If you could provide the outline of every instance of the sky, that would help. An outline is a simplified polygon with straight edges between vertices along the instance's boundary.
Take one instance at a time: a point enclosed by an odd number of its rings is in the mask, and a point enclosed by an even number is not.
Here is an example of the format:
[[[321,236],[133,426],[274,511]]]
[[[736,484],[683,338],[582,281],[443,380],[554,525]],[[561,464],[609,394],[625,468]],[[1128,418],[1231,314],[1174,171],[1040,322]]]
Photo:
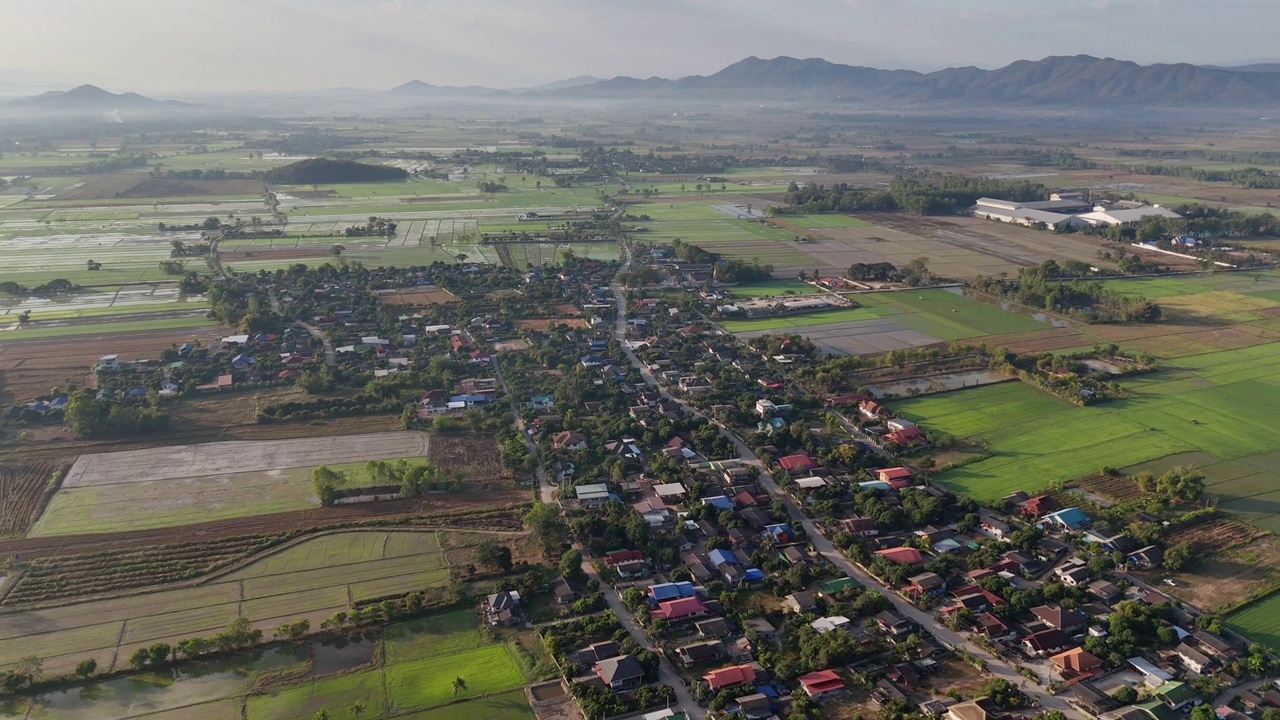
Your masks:
[[[528,87],[580,75],[679,76],[711,73],[746,56],[820,57],[845,64],[924,70],[970,65],[993,69],[1019,59],[1081,54],[1115,57],[1145,64],[1159,62],[1223,63],[1274,58],[1274,30],[1280,17],[1276,0],[948,0],[38,0],[2,0],[0,14],[7,30],[0,45],[0,82],[97,83],[111,90],[179,94],[272,90],[301,91],[340,87],[389,88],[414,78],[438,85]]]

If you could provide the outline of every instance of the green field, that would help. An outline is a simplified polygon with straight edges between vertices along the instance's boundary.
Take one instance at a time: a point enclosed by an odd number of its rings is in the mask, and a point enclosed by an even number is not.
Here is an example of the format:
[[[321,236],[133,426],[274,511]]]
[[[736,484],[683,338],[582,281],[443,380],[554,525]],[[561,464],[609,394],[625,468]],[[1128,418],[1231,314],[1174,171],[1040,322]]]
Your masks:
[[[1279,462],[1280,438],[1274,431],[1274,408],[1280,407],[1280,342],[1241,349],[1202,354],[1169,361],[1162,371],[1122,382],[1132,398],[1083,409],[1017,382],[894,402],[894,409],[929,428],[957,436],[984,438],[991,444],[992,457],[943,474],[938,479],[957,490],[984,499],[995,499],[1019,489],[1033,491],[1057,480],[1070,480],[1106,466],[1123,468],[1181,452],[1204,451],[1218,461],[1205,465],[1209,491],[1217,495],[1223,509],[1262,519],[1280,508],[1280,487],[1271,480]],[[1267,518],[1262,525],[1278,528],[1277,521]]]
[[[834,214],[821,214],[779,215],[778,220],[809,229],[869,227],[874,225],[870,222],[856,217],[832,213]]]
[[[1007,311],[995,305],[984,303],[944,289],[933,289],[859,294],[854,299],[877,316],[892,320],[908,328],[942,340],[952,340],[1045,329],[1047,324],[1024,314]]]
[[[416,711],[411,718],[507,718],[523,720],[533,715],[519,688],[528,681],[505,643],[500,641],[486,642],[476,628],[476,617],[470,609],[460,609],[390,626],[383,631],[383,649],[375,668],[324,678],[248,698],[246,717],[250,720],[290,718],[309,720],[322,708],[336,717],[357,701],[366,702],[367,717],[376,718],[390,712],[398,716],[407,711]],[[466,683],[465,691],[454,694],[453,681],[460,676]]]
[[[818,312],[749,320],[731,320],[722,322],[723,327],[730,332],[737,333],[779,329],[789,332],[793,328],[800,328],[835,323],[875,319],[877,316],[870,310],[863,308],[845,308]]]
[[[1234,629],[1250,638],[1264,644],[1273,649],[1280,648],[1280,595],[1273,595],[1266,599],[1250,605],[1228,617],[1228,624]]]

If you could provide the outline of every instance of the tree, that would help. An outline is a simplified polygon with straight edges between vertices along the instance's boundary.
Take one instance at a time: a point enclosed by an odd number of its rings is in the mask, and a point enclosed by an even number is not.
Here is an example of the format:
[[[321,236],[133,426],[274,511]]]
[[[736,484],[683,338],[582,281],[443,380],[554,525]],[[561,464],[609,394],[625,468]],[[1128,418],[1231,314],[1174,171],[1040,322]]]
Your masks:
[[[149,648],[138,648],[129,656],[129,665],[136,669],[142,669],[148,662],[150,658]]]
[[[1113,696],[1115,700],[1123,705],[1129,705],[1135,703],[1139,698],[1138,692],[1132,687],[1125,685],[1115,692]]]
[[[364,712],[366,708],[366,705],[364,701],[357,701],[348,707],[348,713],[354,718],[358,719]]]
[[[582,553],[576,549],[571,549],[561,556],[558,566],[561,573],[566,579],[575,579],[583,575],[582,567],[583,557]]]
[[[28,685],[34,684],[41,679],[43,672],[43,662],[41,658],[34,655],[30,655],[20,659],[11,674],[17,677],[24,681]]]
[[[1188,541],[1183,541],[1170,547],[1165,550],[1162,563],[1164,569],[1174,572],[1182,570],[1194,562],[1195,558],[1194,550]]]
[[[75,674],[79,677],[86,678],[91,675],[96,671],[97,667],[96,659],[92,658],[89,658],[78,663],[75,668]]]
[[[505,572],[512,568],[512,554],[510,548],[500,544],[492,538],[485,538],[476,546],[476,561],[482,565],[498,569]]]
[[[544,503],[537,503],[524,515],[524,521],[534,539],[546,555],[556,554],[567,540],[568,536],[568,528],[556,506]]]
[[[1217,716],[1215,710],[1208,705],[1199,705],[1192,709],[1190,716],[1190,720],[1216,720]]]
[[[315,712],[313,716],[313,720],[330,720],[330,717],[328,711],[323,709]]]
[[[464,678],[460,676],[456,676],[452,682],[452,686],[454,697],[467,690],[467,684]]]

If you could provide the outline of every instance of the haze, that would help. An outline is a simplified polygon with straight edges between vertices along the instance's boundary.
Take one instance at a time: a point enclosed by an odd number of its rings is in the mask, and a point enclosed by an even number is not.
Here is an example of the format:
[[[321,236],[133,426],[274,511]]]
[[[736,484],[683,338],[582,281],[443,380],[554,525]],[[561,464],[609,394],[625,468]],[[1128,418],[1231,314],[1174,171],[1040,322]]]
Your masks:
[[[386,88],[414,78],[441,85],[532,86],[582,74],[674,77],[710,73],[746,56],[824,57],[834,62],[925,70],[962,65],[994,68],[1018,59],[1084,53],[1141,62],[1228,63],[1268,57],[1277,10],[1270,0],[1228,0],[1210,5],[1194,0],[1099,0],[1070,5],[1040,0],[985,0],[979,3],[944,0],[799,0],[785,4],[770,0],[652,0],[628,4],[590,0],[537,0],[520,4],[492,0],[149,0],[44,0],[38,3],[10,3],[3,14],[11,31],[0,49],[0,64],[7,82],[72,84],[89,81],[144,92],[190,93],[265,90],[296,91],[339,87]]]

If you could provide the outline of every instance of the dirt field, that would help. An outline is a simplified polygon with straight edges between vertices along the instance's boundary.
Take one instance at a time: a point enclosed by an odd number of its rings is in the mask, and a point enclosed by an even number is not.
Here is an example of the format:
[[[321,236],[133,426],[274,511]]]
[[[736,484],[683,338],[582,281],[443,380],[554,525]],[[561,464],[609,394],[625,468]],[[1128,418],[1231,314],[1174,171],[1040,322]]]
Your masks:
[[[1093,493],[1112,501],[1122,503],[1137,499],[1144,494],[1132,477],[1124,475],[1110,476],[1095,474],[1076,481],[1074,484]]]
[[[493,480],[506,477],[509,473],[501,466],[498,446],[494,436],[485,434],[438,434],[432,436],[428,458],[433,464],[446,471],[459,471],[464,473],[468,481],[489,482]]]
[[[1239,544],[1263,534],[1255,527],[1232,519],[1222,518],[1215,518],[1180,528],[1165,538],[1169,544],[1188,542],[1200,553],[1209,553]]]
[[[982,341],[997,347],[1003,347],[1018,353],[1039,353],[1060,349],[1091,345],[1095,343],[1094,339],[1086,336],[1082,330],[1074,327],[1051,328],[1007,335],[986,336]]]
[[[0,465],[0,535],[9,536],[25,534],[40,511],[44,493],[60,464],[52,461],[39,461],[13,465]]]
[[[118,198],[147,198],[186,197],[204,195],[235,195],[254,196],[262,194],[262,182],[254,180],[184,180],[168,178],[152,178],[142,174],[121,173],[92,176],[59,192],[55,198],[60,201],[77,201]]]
[[[118,354],[122,361],[157,357],[161,351],[171,346],[198,340],[207,346],[227,333],[225,328],[202,327],[125,333],[109,333],[62,338],[7,341],[0,337],[0,405],[29,401],[38,394],[49,392],[52,388],[73,383],[83,386],[91,384],[92,376],[91,369],[102,355]]]
[[[335,437],[257,442],[233,442],[164,447],[115,453],[85,455],[78,459],[63,482],[62,488],[87,487],[186,478],[201,475],[216,475],[324,465],[333,465],[427,454],[430,436],[416,431]]]
[[[457,301],[457,296],[442,288],[434,288],[429,290],[409,289],[378,293],[378,299],[380,303],[388,305],[403,305],[415,307],[424,307],[436,304],[445,304]]]
[[[563,325],[570,328],[578,328],[580,329],[588,327],[587,322],[578,317],[571,317],[567,318],[557,318],[519,319],[512,322],[518,329],[528,329],[540,331],[545,331],[549,330],[557,325]]]
[[[1280,538],[1266,534],[1224,552],[1216,553],[1209,559],[1198,564],[1193,572],[1171,575],[1176,586],[1163,589],[1199,608],[1209,610],[1232,603],[1280,581],[1280,568],[1276,565],[1280,557]],[[1257,531],[1245,525],[1244,530]]]

